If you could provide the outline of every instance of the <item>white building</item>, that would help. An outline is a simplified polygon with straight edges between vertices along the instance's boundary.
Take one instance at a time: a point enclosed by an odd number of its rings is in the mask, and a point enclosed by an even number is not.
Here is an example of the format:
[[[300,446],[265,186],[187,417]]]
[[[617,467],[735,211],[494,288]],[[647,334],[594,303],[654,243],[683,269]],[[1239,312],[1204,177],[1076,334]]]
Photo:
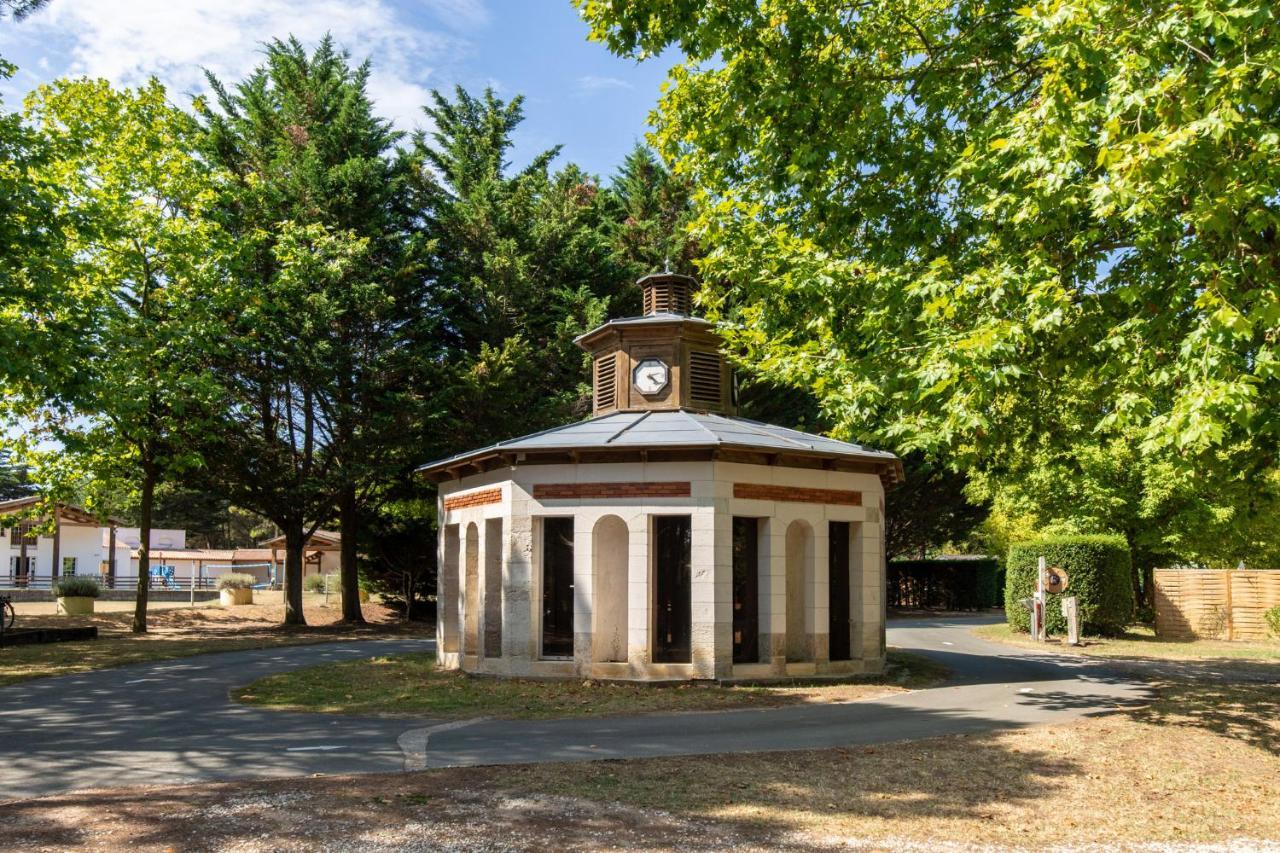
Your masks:
[[[829,676],[878,671],[884,662],[884,488],[902,480],[902,463],[890,453],[735,417],[732,380],[710,322],[689,316],[693,279],[664,273],[642,279],[646,316],[610,321],[577,341],[593,355],[594,418],[427,464],[419,470],[439,484],[440,547],[438,652],[441,666],[502,675],[628,679],[742,679]]]
[[[39,502],[36,496],[0,502],[0,528],[3,532],[1,548],[7,550],[0,586],[48,588],[59,575],[88,575],[104,581],[113,574],[117,565],[122,570],[129,565],[128,545],[110,535],[110,529],[120,523],[110,519],[107,538],[102,537],[100,520],[82,508],[64,504],[57,506],[57,520],[49,532],[38,535],[34,532],[48,519],[23,517]]]
[[[186,550],[186,532],[182,529],[163,529],[153,528],[150,532],[150,547],[151,551],[160,550]],[[141,542],[141,532],[139,527],[121,527],[115,530],[116,541],[125,543],[130,551],[135,551],[139,549]],[[111,533],[110,528],[104,527],[101,531],[104,546],[108,546]]]

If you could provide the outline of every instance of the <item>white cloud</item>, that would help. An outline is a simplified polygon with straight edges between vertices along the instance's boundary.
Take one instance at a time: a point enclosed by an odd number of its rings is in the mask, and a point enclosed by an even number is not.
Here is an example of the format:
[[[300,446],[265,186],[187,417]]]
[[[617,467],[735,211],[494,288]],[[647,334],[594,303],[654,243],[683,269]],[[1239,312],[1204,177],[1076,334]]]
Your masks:
[[[634,88],[633,84],[625,80],[618,78],[606,76],[587,75],[577,78],[577,84],[578,90],[583,93],[593,93],[611,90],[629,90]]]
[[[153,75],[165,83],[176,102],[207,89],[202,70],[206,68],[231,85],[261,61],[263,42],[293,35],[310,47],[328,32],[359,61],[369,56],[374,64],[368,88],[380,111],[405,131],[424,123],[419,107],[425,103],[434,68],[466,50],[467,45],[456,37],[414,26],[383,0],[128,0],[69,0],[50,4],[43,13],[26,22],[27,27],[69,44],[70,63],[65,72],[106,78],[118,84],[133,85]],[[479,21],[485,10],[479,0],[431,0],[442,16],[451,8],[462,21]]]

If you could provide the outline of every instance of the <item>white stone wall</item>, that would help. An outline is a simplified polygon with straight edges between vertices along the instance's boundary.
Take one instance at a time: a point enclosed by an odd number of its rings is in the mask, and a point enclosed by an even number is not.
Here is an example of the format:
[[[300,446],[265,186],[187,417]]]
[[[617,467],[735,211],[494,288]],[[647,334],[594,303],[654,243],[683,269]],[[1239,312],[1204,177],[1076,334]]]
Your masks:
[[[884,573],[882,542],[883,487],[874,475],[706,461],[702,462],[604,463],[524,466],[500,469],[440,484],[440,566],[439,636],[440,665],[501,674],[649,679],[676,678],[761,678],[876,671],[883,665]],[[686,514],[692,517],[692,656],[688,664],[651,663],[651,614],[650,518],[662,514]],[[574,517],[574,659],[540,659],[541,617],[540,517]],[[594,661],[596,525],[607,516],[617,516],[627,525],[627,662]],[[732,664],[732,518],[737,515],[761,518],[760,603],[761,663]],[[827,524],[830,520],[852,522],[851,579],[852,662],[828,662]],[[689,481],[692,495],[686,498],[603,498],[539,501],[532,496],[537,484],[666,482]],[[794,521],[803,521],[811,530],[803,625],[787,625],[785,530]],[[862,506],[734,499],[734,482],[860,491]],[[497,659],[483,655],[486,586],[487,549],[501,547],[501,654]],[[471,523],[477,525],[479,577],[471,592],[483,599],[473,605],[472,643],[467,636],[466,530]],[[500,487],[500,502],[444,510],[447,497]],[[797,630],[804,633],[808,660],[788,663],[785,656],[785,636]],[[485,521],[501,519],[502,543],[487,542]],[[460,639],[457,649],[446,647],[446,625],[456,625]],[[457,547],[457,560],[446,559],[452,547]]]

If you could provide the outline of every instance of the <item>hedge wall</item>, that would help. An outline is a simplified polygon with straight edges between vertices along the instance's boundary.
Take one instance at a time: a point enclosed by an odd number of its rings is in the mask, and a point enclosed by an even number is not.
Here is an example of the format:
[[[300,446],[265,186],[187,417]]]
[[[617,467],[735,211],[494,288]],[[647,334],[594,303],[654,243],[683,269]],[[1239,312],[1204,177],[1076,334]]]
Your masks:
[[[895,560],[888,563],[887,584],[888,606],[918,609],[972,610],[999,606],[1001,602],[1001,567],[999,559],[986,557],[977,559]]]
[[[1124,537],[1101,535],[1075,535],[1052,537],[1012,544],[1008,555],[1005,591],[1006,620],[1014,630],[1030,632],[1030,612],[1020,601],[1034,594],[1039,556],[1045,556],[1048,565],[1062,568],[1068,575],[1069,585],[1066,595],[1077,596],[1083,634],[1112,635],[1120,633],[1132,619],[1134,604],[1131,582],[1131,556]],[[1065,633],[1066,627],[1057,596],[1049,594],[1046,609],[1047,626],[1050,633]]]

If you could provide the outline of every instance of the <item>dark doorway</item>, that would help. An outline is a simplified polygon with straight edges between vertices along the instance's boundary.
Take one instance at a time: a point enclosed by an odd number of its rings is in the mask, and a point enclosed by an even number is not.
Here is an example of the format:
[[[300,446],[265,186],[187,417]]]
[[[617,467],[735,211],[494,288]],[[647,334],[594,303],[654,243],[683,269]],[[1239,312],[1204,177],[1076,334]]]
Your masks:
[[[687,516],[655,516],[654,520],[655,624],[654,661],[668,663],[689,663],[691,659],[691,518]]]
[[[573,600],[574,518],[543,518],[542,599],[542,657],[571,657],[573,653]]]
[[[850,660],[851,654],[850,594],[850,522],[829,522],[829,581],[828,586],[830,595],[829,610],[829,659],[833,661]]]
[[[759,571],[758,552],[758,518],[734,517],[732,521],[733,577],[733,663],[752,663],[759,661],[758,637],[759,629],[758,580]]]

